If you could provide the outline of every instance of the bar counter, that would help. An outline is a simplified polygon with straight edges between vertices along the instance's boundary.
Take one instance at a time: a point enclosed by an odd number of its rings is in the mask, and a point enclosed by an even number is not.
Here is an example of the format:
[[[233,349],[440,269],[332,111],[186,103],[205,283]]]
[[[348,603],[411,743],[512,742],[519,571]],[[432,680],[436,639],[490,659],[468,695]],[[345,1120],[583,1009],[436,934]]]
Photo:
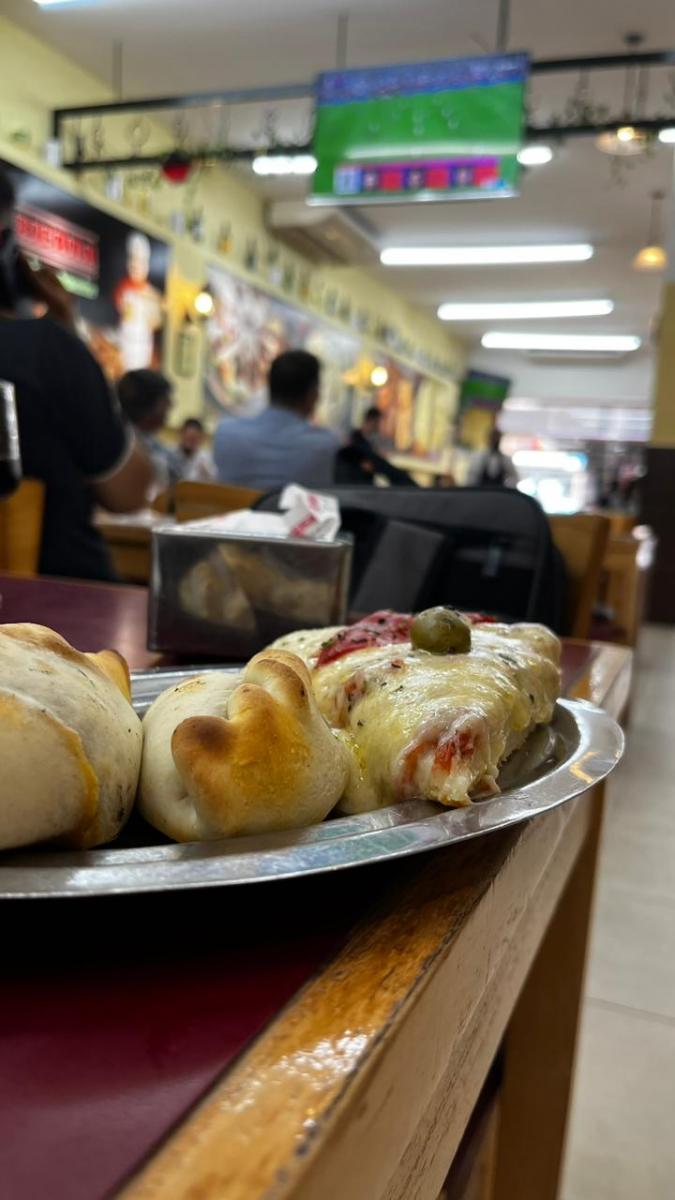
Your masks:
[[[502,1073],[489,1187],[483,1194],[497,1200],[553,1200],[557,1195],[603,805],[602,786],[580,799],[517,827],[413,859],[315,878],[204,893],[5,903],[0,1066],[0,1173],[11,1200],[94,1200],[116,1194],[135,1200],[436,1200],[497,1053]],[[48,623],[84,650],[115,645],[137,669],[156,661],[146,650],[144,589],[0,576],[1,620]],[[614,646],[567,642],[564,647],[564,692],[593,700],[620,718],[630,694],[631,652]]]

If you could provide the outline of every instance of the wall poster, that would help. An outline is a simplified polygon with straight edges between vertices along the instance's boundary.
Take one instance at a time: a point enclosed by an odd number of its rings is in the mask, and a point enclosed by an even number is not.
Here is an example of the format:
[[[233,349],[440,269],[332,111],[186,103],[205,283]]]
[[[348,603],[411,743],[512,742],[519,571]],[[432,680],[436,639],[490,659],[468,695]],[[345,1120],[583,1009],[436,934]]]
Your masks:
[[[269,294],[217,266],[209,266],[208,283],[216,305],[207,326],[206,394],[209,411],[232,415],[253,415],[264,407],[267,399],[266,383],[269,366],[276,355],[286,349],[303,348],[317,355],[322,363],[322,394],[317,419],[345,437],[369,404],[377,403],[384,413],[382,433],[382,450],[436,460],[449,443],[455,404],[455,390],[452,384],[443,385],[385,353],[376,353],[365,345],[356,331],[341,329],[285,300]],[[385,365],[388,372],[387,384],[374,390],[369,379],[374,365]]]
[[[15,228],[18,243],[29,261],[54,269],[65,288],[77,297],[78,327],[111,381],[131,369],[161,366],[165,287],[169,249],[166,244],[105,213],[84,200],[2,160],[0,166],[11,178],[17,193]]]

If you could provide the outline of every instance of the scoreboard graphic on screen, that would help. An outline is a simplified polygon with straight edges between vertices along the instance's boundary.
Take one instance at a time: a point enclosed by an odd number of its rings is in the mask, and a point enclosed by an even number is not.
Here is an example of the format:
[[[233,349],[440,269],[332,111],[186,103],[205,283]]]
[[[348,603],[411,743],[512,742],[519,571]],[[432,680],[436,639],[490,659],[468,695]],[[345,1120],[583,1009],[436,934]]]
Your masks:
[[[522,142],[525,91],[529,67],[527,55],[515,54],[323,73],[318,79],[313,151],[318,163],[310,203],[363,203],[506,196],[517,194],[519,178],[517,154]]]

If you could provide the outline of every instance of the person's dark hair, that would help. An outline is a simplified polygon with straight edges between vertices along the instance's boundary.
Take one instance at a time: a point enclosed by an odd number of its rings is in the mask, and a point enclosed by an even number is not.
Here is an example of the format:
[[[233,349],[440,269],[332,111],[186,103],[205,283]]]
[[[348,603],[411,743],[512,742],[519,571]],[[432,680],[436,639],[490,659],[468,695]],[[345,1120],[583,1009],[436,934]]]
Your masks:
[[[270,399],[271,403],[294,409],[303,410],[318,390],[321,366],[320,361],[312,354],[303,350],[289,350],[281,354],[272,362],[268,376]]]
[[[376,404],[368,407],[364,415],[364,421],[373,420],[380,420],[382,417],[382,410]]]
[[[202,420],[192,417],[184,420],[181,427],[182,430],[193,428],[198,430],[203,433],[204,431],[204,426]]]
[[[16,201],[16,195],[14,186],[9,176],[4,170],[0,169],[0,228],[9,224]]]
[[[120,379],[117,385],[118,398],[123,411],[132,424],[138,424],[151,415],[160,400],[170,397],[172,388],[169,379],[158,371],[147,369],[129,371]]]

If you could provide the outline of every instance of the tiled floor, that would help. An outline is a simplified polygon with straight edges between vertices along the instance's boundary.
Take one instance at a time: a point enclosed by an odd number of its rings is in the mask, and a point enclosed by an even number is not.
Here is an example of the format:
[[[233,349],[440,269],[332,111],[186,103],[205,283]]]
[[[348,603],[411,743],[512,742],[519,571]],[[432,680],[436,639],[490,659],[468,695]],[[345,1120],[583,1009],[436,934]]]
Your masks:
[[[675,630],[652,626],[643,632],[626,758],[610,784],[601,859],[600,873],[563,1192],[564,1200],[673,1200],[675,1194],[675,768]]]

